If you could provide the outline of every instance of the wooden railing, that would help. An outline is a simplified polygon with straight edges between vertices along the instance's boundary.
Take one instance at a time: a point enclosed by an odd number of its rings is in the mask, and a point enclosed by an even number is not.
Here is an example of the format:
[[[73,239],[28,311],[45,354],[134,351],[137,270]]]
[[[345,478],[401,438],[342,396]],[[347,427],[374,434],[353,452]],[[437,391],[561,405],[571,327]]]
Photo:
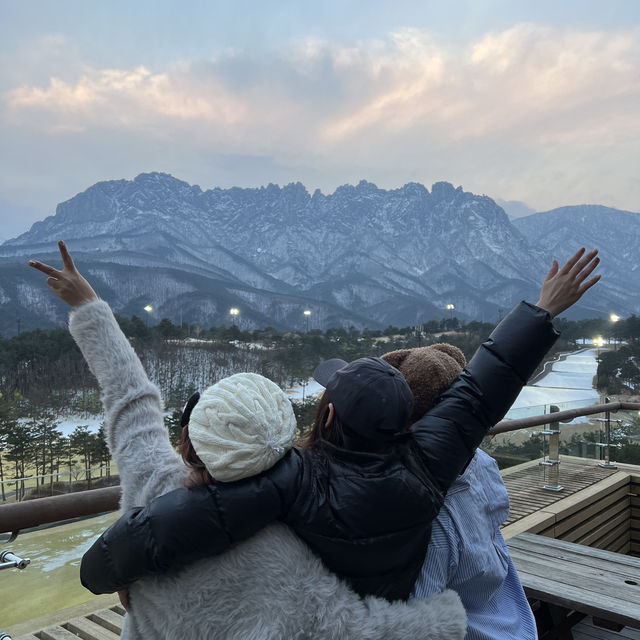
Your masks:
[[[9,533],[16,534],[21,530],[55,522],[93,515],[119,509],[120,489],[119,485],[105,488],[95,489],[13,503],[0,506],[0,533]]]

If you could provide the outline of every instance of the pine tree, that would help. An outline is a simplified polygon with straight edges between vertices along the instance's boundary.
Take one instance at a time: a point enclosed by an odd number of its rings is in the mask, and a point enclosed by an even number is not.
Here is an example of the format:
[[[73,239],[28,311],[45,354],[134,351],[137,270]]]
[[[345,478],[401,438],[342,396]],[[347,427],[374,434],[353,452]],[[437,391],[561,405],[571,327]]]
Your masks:
[[[14,464],[15,472],[15,486],[16,500],[19,501],[24,497],[25,489],[25,475],[28,462],[32,461],[34,456],[34,448],[32,436],[29,427],[24,423],[16,420],[11,427],[7,435],[7,442],[8,452],[6,455],[6,459]]]
[[[70,437],[71,450],[82,458],[84,465],[85,475],[87,482],[87,486],[91,488],[91,467],[95,450],[94,440],[96,435],[90,433],[88,425],[82,425],[76,427]]]

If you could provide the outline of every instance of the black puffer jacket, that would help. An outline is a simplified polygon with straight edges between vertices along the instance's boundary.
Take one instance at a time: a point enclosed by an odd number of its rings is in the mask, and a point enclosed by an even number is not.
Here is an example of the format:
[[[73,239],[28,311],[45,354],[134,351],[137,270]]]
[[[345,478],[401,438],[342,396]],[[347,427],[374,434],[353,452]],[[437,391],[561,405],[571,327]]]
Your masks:
[[[145,508],[131,509],[104,533],[82,558],[81,583],[95,593],[108,593],[123,588],[142,576],[174,569],[209,555],[219,554],[235,542],[246,539],[277,518],[287,523],[335,573],[347,579],[358,593],[379,595],[391,600],[408,598],[425,556],[432,526],[447,490],[490,427],[502,418],[557,336],[547,312],[523,302],[507,316],[472,358],[464,372],[441,398],[437,405],[414,425],[405,443],[388,456],[335,449],[327,456],[295,448],[267,472],[233,483],[206,485],[191,490],[180,489],[157,498]]]

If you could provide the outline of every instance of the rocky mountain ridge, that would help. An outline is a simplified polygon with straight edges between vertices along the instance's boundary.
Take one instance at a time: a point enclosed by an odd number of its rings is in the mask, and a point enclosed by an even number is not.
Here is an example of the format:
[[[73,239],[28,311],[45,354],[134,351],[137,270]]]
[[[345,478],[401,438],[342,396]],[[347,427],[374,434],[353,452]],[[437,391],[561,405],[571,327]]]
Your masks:
[[[615,309],[618,314],[640,313],[640,282],[625,284],[638,267],[628,229],[638,229],[640,215],[601,207],[571,207],[511,220],[491,198],[468,193],[445,182],[433,184],[431,191],[414,182],[394,190],[383,190],[368,182],[339,187],[333,194],[309,193],[301,183],[252,189],[215,189],[204,191],[166,174],[149,173],[130,180],[101,182],[58,206],[55,215],[33,225],[29,232],[0,245],[0,331],[9,336],[18,318],[24,328],[63,323],[67,310],[50,295],[42,278],[24,266],[30,256],[59,264],[54,241],[64,237],[81,269],[115,310],[128,315],[143,315],[146,304],[153,307],[151,323],[163,317],[208,326],[230,322],[229,307],[240,308],[239,324],[244,327],[305,328],[304,309],[311,309],[310,327],[411,325],[447,314],[446,304],[454,304],[459,318],[492,321],[521,298],[534,301],[553,254],[562,260],[580,245],[599,246],[610,273],[575,311],[580,316],[597,316]],[[593,220],[605,225],[594,235]],[[623,245],[625,254],[615,255]]]

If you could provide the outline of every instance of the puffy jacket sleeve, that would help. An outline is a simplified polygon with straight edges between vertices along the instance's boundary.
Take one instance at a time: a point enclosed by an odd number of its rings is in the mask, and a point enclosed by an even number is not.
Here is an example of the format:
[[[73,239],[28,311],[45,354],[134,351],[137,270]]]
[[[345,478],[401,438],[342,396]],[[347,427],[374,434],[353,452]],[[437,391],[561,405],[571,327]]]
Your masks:
[[[299,492],[304,472],[303,458],[296,449],[290,451],[274,466],[261,474],[235,482],[199,486],[193,489],[177,489],[158,497],[146,506],[131,509],[102,534],[84,555],[81,564],[80,575],[82,584],[95,594],[111,593],[124,588],[140,578],[178,568],[208,556],[220,554],[233,544],[253,535],[288,511]]]
[[[523,301],[509,313],[480,347],[459,377],[441,397],[437,405],[412,426],[412,430],[421,459],[440,489],[446,491],[472,455],[489,428],[502,419],[542,359],[559,335],[554,329],[548,312]]]

